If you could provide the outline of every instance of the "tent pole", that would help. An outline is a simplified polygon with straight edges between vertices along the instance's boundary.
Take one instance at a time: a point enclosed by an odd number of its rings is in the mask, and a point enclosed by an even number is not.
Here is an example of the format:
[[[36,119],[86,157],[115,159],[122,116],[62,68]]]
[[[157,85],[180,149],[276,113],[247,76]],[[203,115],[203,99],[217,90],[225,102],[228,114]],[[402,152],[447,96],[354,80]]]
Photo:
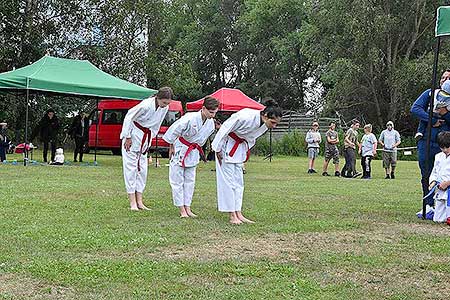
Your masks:
[[[270,151],[269,155],[270,155],[269,161],[272,162],[272,153],[273,155],[272,148],[272,127],[270,130]]]
[[[429,103],[429,111],[427,128],[426,151],[425,169],[426,173],[426,180],[429,181],[429,176],[430,164],[428,159],[430,155],[431,133],[433,113],[435,91],[437,87],[437,74],[438,62],[440,47],[441,37],[438,35],[435,48],[433,70],[431,95]],[[423,199],[422,208],[422,219],[426,219],[426,199]]]
[[[25,138],[24,157],[24,166],[27,166],[28,156],[28,152],[27,148],[28,144],[28,127],[29,111],[29,107],[28,109],[29,103],[29,96],[28,81],[28,77],[27,79],[26,100],[26,111],[25,130]]]
[[[158,167],[158,153],[159,149],[158,148],[158,133],[155,138],[155,145],[156,143],[155,148],[155,167]],[[150,141],[150,147],[151,145],[151,139]]]
[[[99,121],[98,104],[98,96],[96,99],[96,124],[95,141],[94,158],[94,164],[96,164],[97,160],[97,155],[98,137],[98,131]]]

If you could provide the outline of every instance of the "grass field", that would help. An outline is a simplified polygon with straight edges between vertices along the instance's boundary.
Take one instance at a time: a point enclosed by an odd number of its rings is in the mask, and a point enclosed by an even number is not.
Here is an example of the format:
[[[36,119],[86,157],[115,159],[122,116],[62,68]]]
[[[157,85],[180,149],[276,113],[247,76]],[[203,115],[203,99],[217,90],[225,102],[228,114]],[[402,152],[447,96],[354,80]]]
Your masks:
[[[73,165],[60,167],[40,165],[34,166],[0,165],[0,299],[327,299],[448,299],[450,295],[450,227],[416,219],[415,213],[420,207],[419,173],[416,162],[400,162],[396,180],[384,180],[380,161],[373,161],[373,180],[347,179],[306,174],[306,158],[276,157],[271,163],[253,156],[247,168],[243,211],[258,223],[238,226],[229,225],[227,216],[216,211],[215,173],[211,171],[213,163],[200,164],[192,210],[200,216],[196,219],[180,219],[172,204],[167,167],[150,168],[147,189],[144,196],[152,212],[129,212],[122,176],[120,156],[100,155],[98,167]]]

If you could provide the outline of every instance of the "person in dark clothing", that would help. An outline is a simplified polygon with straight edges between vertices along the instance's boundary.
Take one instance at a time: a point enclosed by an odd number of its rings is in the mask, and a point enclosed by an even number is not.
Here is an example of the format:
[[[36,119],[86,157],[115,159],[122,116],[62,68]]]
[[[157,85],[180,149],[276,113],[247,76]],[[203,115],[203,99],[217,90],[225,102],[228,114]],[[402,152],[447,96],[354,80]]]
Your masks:
[[[0,163],[6,160],[6,152],[9,147],[10,143],[6,133],[7,123],[0,123]]]
[[[51,161],[54,161],[55,157],[56,149],[57,137],[58,131],[60,127],[58,119],[53,109],[48,109],[45,114],[38,124],[34,129],[31,136],[31,142],[39,134],[40,139],[43,143],[43,158],[44,162],[47,162],[47,155],[50,143],[51,151]]]
[[[89,129],[90,123],[87,117],[87,114],[83,112],[79,112],[81,113],[75,117],[74,117],[73,121],[69,129],[69,135],[75,140],[74,161],[77,162],[77,156],[79,153],[79,161],[82,162],[83,160],[83,153],[85,144],[88,140],[89,134]]]

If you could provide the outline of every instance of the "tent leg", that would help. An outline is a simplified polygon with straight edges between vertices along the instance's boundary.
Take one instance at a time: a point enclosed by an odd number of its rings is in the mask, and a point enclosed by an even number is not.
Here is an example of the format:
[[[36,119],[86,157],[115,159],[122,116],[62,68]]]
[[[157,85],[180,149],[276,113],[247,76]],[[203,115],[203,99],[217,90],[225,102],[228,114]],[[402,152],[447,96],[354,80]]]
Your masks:
[[[158,167],[158,151],[159,153],[158,144],[158,136],[156,136],[155,139],[155,145],[156,143],[155,148],[155,167]],[[150,141],[150,147],[151,145],[151,139]]]
[[[94,158],[94,164],[98,163],[97,162],[97,155],[98,137],[98,131],[99,121],[98,104],[98,98],[96,98],[96,120],[97,120],[96,124],[95,141]]]
[[[434,103],[435,92],[437,85],[437,74],[438,62],[440,47],[441,37],[437,37],[434,56],[434,60],[432,80],[432,87],[430,100],[429,105],[429,112],[427,128],[426,151],[425,169],[427,176],[426,180],[429,181],[429,176],[430,164],[428,158],[430,156],[431,132]],[[422,218],[425,219],[426,217],[426,199],[423,199],[422,206]]]
[[[28,152],[27,148],[28,144],[28,128],[29,110],[29,90],[27,87],[26,94],[26,111],[25,130],[25,138],[24,157],[24,166],[27,166],[28,158]]]
[[[271,128],[269,133],[270,135],[270,151],[269,155],[270,155],[269,161],[272,162],[272,152],[273,154],[272,149],[272,130]]]

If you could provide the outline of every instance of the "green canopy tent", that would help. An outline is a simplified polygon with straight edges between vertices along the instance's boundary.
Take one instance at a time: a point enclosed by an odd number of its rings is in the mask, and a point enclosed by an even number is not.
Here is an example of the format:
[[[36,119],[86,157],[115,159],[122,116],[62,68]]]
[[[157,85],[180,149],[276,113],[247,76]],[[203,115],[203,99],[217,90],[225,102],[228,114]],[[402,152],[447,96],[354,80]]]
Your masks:
[[[155,90],[146,88],[115,77],[102,71],[87,60],[78,60],[58,58],[46,55],[34,63],[30,65],[11,71],[0,74],[0,90],[22,90],[26,91],[26,113],[25,136],[25,142],[28,143],[28,118],[29,92],[34,91],[48,93],[57,93],[69,95],[90,96],[97,98],[97,114],[98,112],[98,98],[131,99],[141,100],[149,97],[155,94]],[[28,157],[28,152],[24,160],[24,165],[26,165]],[[94,160],[96,161],[96,150]]]

